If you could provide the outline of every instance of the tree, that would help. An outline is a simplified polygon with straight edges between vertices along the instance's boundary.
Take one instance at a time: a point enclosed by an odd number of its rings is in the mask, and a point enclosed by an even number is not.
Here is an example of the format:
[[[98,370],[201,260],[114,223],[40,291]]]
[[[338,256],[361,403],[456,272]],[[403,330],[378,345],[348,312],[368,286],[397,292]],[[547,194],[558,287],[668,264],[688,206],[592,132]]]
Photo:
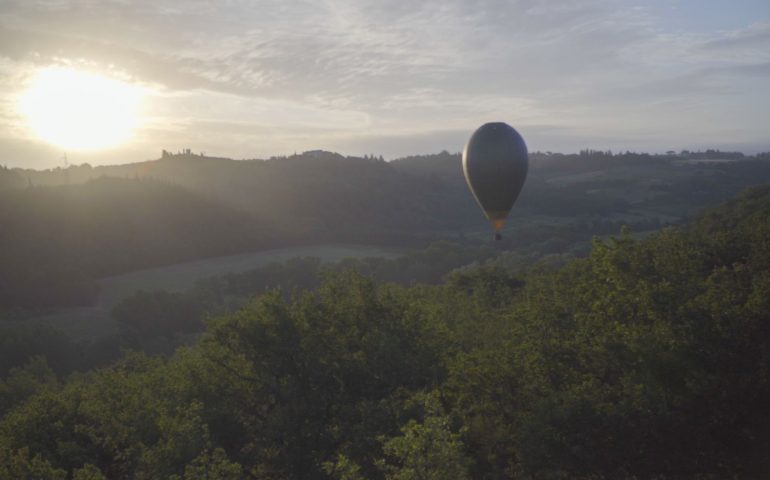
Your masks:
[[[379,462],[387,480],[466,480],[471,478],[468,472],[470,461],[465,455],[459,434],[451,431],[449,417],[442,414],[436,399],[428,395],[426,402],[427,415],[421,423],[411,420],[401,428],[401,435],[383,441],[383,449],[386,459]]]

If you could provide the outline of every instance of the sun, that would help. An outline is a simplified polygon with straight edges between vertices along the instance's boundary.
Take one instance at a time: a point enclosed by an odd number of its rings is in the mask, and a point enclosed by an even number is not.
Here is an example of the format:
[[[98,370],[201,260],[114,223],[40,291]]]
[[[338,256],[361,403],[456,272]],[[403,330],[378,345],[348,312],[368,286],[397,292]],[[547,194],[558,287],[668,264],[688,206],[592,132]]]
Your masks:
[[[125,82],[85,71],[62,67],[50,67],[39,71],[19,99],[19,109],[31,128],[42,140],[67,150],[101,150],[115,147],[129,140],[139,124],[139,106],[142,96],[142,90]]]

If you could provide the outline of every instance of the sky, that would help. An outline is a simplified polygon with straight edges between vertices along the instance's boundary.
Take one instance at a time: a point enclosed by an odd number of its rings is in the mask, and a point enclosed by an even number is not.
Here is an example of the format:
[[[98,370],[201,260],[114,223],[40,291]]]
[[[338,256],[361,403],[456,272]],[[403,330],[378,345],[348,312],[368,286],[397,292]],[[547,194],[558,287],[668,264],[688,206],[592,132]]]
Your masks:
[[[61,165],[65,152],[69,163],[124,163],[157,158],[162,148],[173,151],[185,148],[215,156],[259,159],[322,148],[348,155],[376,154],[389,159],[414,154],[460,151],[474,129],[489,121],[506,121],[523,135],[531,151],[574,152],[584,148],[657,152],[714,148],[747,152],[770,151],[770,0],[388,0],[0,0],[0,166],[49,168]],[[32,129],[17,105],[39,71],[56,66],[91,72],[142,89],[139,122],[126,142],[94,151],[66,150],[45,141]]]

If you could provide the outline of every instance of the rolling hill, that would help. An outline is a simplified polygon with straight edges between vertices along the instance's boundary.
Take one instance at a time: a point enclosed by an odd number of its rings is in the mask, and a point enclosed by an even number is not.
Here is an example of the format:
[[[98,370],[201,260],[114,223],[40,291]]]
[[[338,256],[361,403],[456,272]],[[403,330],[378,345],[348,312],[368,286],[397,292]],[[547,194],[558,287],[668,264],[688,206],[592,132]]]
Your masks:
[[[0,172],[0,266],[0,306],[83,304],[93,296],[89,278],[213,256],[287,246],[345,242],[374,245],[424,245],[441,238],[470,243],[487,241],[490,232],[462,178],[459,153],[408,157],[388,162],[375,158],[346,157],[331,152],[313,151],[287,157],[242,161],[184,153],[163,155],[160,159],[139,163],[93,167],[86,165],[42,171],[3,168]],[[770,161],[765,154],[750,158],[739,154],[713,151],[662,155],[585,151],[572,155],[532,153],[529,179],[513,212],[501,248],[530,250],[535,253],[585,252],[591,236],[618,232],[621,225],[631,225],[635,231],[648,231],[688,218],[700,209],[717,204],[746,187],[770,181]],[[42,303],[39,295],[25,292],[47,292]]]

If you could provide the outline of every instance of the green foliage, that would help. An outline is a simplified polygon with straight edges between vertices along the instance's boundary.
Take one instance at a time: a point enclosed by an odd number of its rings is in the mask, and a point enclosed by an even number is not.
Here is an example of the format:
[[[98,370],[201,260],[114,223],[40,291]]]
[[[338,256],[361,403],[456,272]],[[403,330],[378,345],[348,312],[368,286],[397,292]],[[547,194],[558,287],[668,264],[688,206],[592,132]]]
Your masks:
[[[22,367],[12,368],[4,382],[0,380],[0,414],[3,414],[33,395],[47,389],[54,388],[58,382],[55,374],[48,366],[47,362],[43,356],[37,356],[32,358]]]
[[[449,417],[443,414],[436,399],[429,397],[426,407],[428,412],[421,424],[412,419],[400,429],[401,435],[390,438],[383,443],[383,452],[388,459],[379,462],[380,468],[384,471],[386,480],[463,480],[471,478],[468,473],[469,460],[464,453],[460,435],[451,431]]]
[[[183,480],[239,480],[243,478],[243,471],[240,465],[229,460],[225,452],[220,447],[210,452],[207,451],[202,453],[186,466]]]
[[[11,368],[25,364],[32,357],[44,355],[58,372],[69,371],[77,365],[77,353],[78,347],[63,333],[49,326],[29,326],[21,324],[0,328],[0,377],[5,376]]]
[[[336,480],[365,480],[361,473],[361,467],[353,462],[347,457],[344,455],[339,455],[335,462],[324,462],[323,467],[324,471]]]
[[[770,398],[768,383],[767,276],[768,212],[758,213],[755,206],[749,215],[728,215],[733,225],[703,235],[704,222],[686,230],[670,229],[647,241],[635,242],[627,233],[606,242],[596,242],[590,258],[574,262],[557,273],[529,278],[520,302],[512,310],[509,331],[496,345],[459,356],[450,376],[449,389],[469,429],[469,444],[485,462],[478,464],[483,471],[506,471],[510,475],[533,475],[539,472],[558,477],[586,476],[599,473],[613,478],[712,474],[725,475],[742,467],[746,451],[758,446],[770,418],[760,404]],[[750,192],[736,202],[739,206],[770,195],[767,190]],[[729,205],[705,219],[737,209]]]
[[[22,448],[15,451],[9,450],[4,447],[0,447],[0,478],[4,478],[18,480],[36,480],[40,479],[53,480],[67,480],[67,472],[61,469],[55,468],[47,461],[42,458],[41,455],[35,455],[30,458],[29,448]]]
[[[283,476],[306,475],[315,470],[338,449],[356,459],[377,447],[372,432],[387,433],[394,427],[391,410],[403,395],[402,391],[431,385],[441,374],[435,352],[425,346],[431,335],[420,323],[405,314],[399,291],[390,289],[378,290],[372,282],[349,272],[334,278],[322,287],[318,297],[305,294],[289,304],[276,292],[269,293],[235,316],[213,322],[204,340],[205,353],[222,379],[236,388],[234,400],[240,415],[248,419],[242,425],[250,441],[244,448],[255,458],[264,458],[264,474]],[[286,445],[277,452],[274,445]]]
[[[8,405],[0,422],[0,478],[167,478],[358,479],[503,478],[532,479],[647,479],[766,478],[770,470],[766,457],[770,437],[770,187],[751,190],[685,228],[669,228],[639,241],[626,229],[617,237],[594,241],[590,255],[559,268],[539,267],[514,274],[497,264],[461,269],[439,285],[392,286],[346,270],[328,273],[317,290],[288,294],[271,289],[238,311],[213,318],[199,340],[166,359],[130,353],[110,367],[58,381],[43,361],[34,358],[26,367],[9,370],[0,391]]]
[[[457,436],[449,431],[446,418],[430,417],[421,424],[411,421],[401,429],[402,436],[392,438],[383,445],[384,453],[395,460],[397,465],[384,464],[383,468],[386,472],[385,478],[389,480],[461,480],[471,478],[467,473],[467,460],[462,453],[462,445]]]
[[[73,480],[107,480],[106,478],[98,468],[90,464],[86,464],[81,468],[73,470]]]

